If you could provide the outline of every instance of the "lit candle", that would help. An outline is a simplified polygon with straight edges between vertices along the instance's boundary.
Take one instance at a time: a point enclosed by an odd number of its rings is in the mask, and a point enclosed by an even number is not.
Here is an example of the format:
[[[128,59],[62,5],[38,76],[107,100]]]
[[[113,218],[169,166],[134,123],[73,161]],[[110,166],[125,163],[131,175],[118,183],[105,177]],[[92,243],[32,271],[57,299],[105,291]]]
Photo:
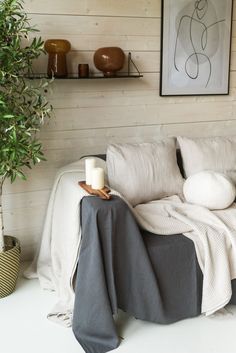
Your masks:
[[[92,189],[97,189],[95,190],[103,189],[105,184],[104,178],[105,180],[104,174],[104,170],[101,168],[94,168],[92,171]]]
[[[92,183],[92,171],[95,167],[96,161],[94,158],[88,158],[86,159],[85,160],[85,169],[86,183],[87,185],[91,185]]]

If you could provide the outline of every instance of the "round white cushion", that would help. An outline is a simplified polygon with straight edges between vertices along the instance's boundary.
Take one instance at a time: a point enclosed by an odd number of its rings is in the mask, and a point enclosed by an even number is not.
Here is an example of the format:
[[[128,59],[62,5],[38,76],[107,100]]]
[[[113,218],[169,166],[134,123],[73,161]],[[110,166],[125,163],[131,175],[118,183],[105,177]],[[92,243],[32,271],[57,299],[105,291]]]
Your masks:
[[[184,183],[183,190],[184,196],[187,202],[203,206],[211,210],[224,209],[230,206],[234,202],[236,195],[236,191],[235,186],[229,178],[223,174],[218,173],[211,171],[203,171],[190,176]]]

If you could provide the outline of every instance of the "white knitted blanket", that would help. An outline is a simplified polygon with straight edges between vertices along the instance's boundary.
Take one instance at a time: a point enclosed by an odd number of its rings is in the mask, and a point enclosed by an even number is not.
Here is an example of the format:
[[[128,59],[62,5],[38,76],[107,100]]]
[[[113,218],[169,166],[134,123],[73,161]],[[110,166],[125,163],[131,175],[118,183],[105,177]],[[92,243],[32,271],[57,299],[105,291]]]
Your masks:
[[[80,203],[83,197],[88,195],[82,188],[78,186],[78,181],[85,180],[84,165],[84,158],[79,161],[66,166],[59,171],[55,179],[48,205],[42,236],[38,251],[31,266],[24,273],[25,277],[29,278],[39,278],[40,284],[43,289],[51,290],[55,290],[58,298],[58,302],[48,315],[48,318],[56,322],[65,326],[71,326],[72,313],[74,302],[74,298],[73,279],[77,264],[79,251],[79,247],[81,236],[81,231],[79,219]],[[96,157],[96,165],[100,167],[106,168],[106,163],[102,160]]]
[[[143,228],[151,232],[164,235],[182,233],[194,242],[199,265],[203,273],[202,313],[209,315],[224,307],[229,301],[232,295],[231,280],[236,278],[236,203],[226,210],[212,211],[200,206],[184,203],[176,196],[170,198],[136,206],[134,212],[136,219]]]

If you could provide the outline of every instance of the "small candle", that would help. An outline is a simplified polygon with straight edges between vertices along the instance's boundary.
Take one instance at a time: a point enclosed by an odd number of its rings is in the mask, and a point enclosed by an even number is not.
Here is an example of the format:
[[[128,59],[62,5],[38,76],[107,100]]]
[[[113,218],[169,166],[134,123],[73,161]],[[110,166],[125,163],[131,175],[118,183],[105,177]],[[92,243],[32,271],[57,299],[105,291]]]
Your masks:
[[[105,180],[104,174],[104,170],[101,168],[94,168],[92,171],[92,189],[97,189],[95,190],[103,189],[105,184],[104,178]]]
[[[95,167],[96,161],[94,158],[88,158],[86,159],[85,160],[85,169],[86,183],[87,185],[91,185],[92,183],[92,171]]]

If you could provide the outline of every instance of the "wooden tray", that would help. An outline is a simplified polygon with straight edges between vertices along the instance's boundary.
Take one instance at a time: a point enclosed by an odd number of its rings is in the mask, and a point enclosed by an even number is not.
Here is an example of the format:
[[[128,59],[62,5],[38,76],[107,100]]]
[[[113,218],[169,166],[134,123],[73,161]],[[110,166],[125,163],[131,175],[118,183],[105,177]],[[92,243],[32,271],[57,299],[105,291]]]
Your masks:
[[[106,186],[102,189],[98,190],[92,189],[90,185],[87,185],[85,181],[81,181],[77,183],[87,192],[92,195],[98,196],[102,199],[107,200],[111,199],[111,195],[109,195],[109,194],[111,190],[107,187]]]

